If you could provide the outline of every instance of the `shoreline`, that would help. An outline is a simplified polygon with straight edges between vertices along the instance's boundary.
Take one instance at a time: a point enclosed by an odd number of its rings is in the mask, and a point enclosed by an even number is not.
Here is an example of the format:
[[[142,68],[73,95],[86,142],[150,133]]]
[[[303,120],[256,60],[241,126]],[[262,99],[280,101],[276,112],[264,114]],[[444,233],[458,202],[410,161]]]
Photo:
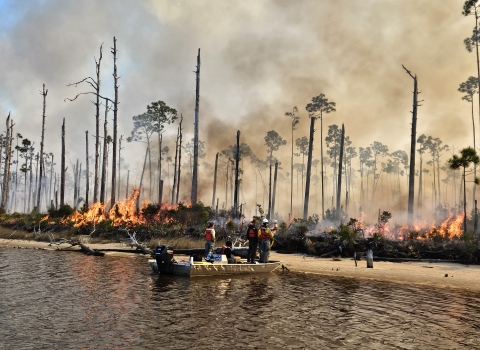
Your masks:
[[[357,261],[357,268],[352,258],[333,259],[308,256],[301,254],[282,254],[272,251],[270,255],[270,260],[280,260],[284,266],[292,272],[297,273],[313,274],[372,280],[405,284],[412,284],[445,288],[457,288],[472,291],[480,291],[480,265],[466,265],[457,263],[435,262],[396,262],[374,261],[374,268],[367,268],[365,260]],[[58,246],[45,242],[30,240],[6,239],[0,239],[0,248],[15,248],[72,251],[80,251],[80,246],[70,247],[66,244]],[[140,254],[135,248],[131,248],[128,244],[112,243],[102,243],[100,244],[87,244],[89,248],[104,252],[106,256],[111,255],[129,255],[134,254],[145,259],[149,257]]]

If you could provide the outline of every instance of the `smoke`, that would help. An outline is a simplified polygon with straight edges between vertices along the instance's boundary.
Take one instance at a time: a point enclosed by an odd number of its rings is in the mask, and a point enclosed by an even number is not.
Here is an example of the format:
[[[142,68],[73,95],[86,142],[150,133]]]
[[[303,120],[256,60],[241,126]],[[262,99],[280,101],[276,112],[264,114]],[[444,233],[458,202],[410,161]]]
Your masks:
[[[268,131],[275,129],[288,143],[273,154],[281,163],[281,174],[290,172],[291,124],[285,113],[298,105],[301,120],[293,138],[308,136],[309,122],[305,107],[312,97],[324,93],[329,100],[336,102],[337,111],[324,117],[324,136],[330,124],[344,125],[354,147],[366,147],[376,140],[388,145],[390,151],[409,150],[413,81],[402,68],[402,63],[419,78],[420,99],[424,100],[419,110],[417,133],[439,137],[456,150],[472,144],[470,107],[457,91],[458,85],[476,72],[475,57],[464,49],[463,39],[470,35],[474,22],[473,17],[462,17],[460,2],[438,2],[410,0],[394,2],[338,0],[334,2],[304,1],[245,1],[239,2],[211,1],[101,1],[86,0],[78,1],[40,0],[27,8],[18,2],[8,1],[1,5],[8,18],[0,27],[0,48],[2,52],[0,90],[0,115],[6,116],[11,109],[16,130],[39,146],[42,102],[39,92],[44,82],[49,90],[47,100],[46,151],[55,153],[59,160],[61,120],[66,119],[67,150],[72,163],[77,158],[84,159],[84,130],[94,135],[95,119],[91,96],[81,96],[76,101],[64,103],[64,99],[89,90],[88,84],[74,88],[65,86],[95,74],[94,56],[98,59],[100,45],[104,43],[102,66],[102,94],[112,98],[113,90],[111,45],[114,35],[118,40],[118,70],[120,77],[119,135],[128,136],[133,127],[132,116],[145,112],[147,104],[161,99],[184,115],[184,144],[192,138],[195,89],[195,67],[197,50],[201,47],[200,139],[205,142],[206,161],[214,166],[215,154],[235,143],[236,131],[241,130],[241,142],[247,143],[257,157],[264,160],[267,155],[264,138]],[[264,195],[259,174],[246,158],[240,202],[246,204],[246,215],[254,214],[256,202],[262,203]],[[144,144],[126,142],[122,155],[129,164],[131,185],[139,179],[143,164]],[[211,204],[212,171],[200,168],[200,199],[207,204]],[[285,217],[289,210],[289,182],[277,184],[276,208]],[[169,145],[172,158],[177,125],[170,125],[164,136],[164,145]],[[182,198],[189,199],[188,164],[182,170]],[[224,199],[225,168],[220,168],[216,196]],[[294,193],[294,214],[302,214],[303,195]],[[314,159],[320,159],[320,137],[318,121],[314,149]],[[319,200],[312,197],[310,208],[320,210]],[[358,211],[358,192],[352,196],[357,205],[352,215]],[[405,204],[387,204],[404,210]],[[268,173],[263,171],[262,176],[268,185]],[[452,155],[448,152],[442,157],[442,162]],[[401,180],[404,189],[407,181],[404,176]]]

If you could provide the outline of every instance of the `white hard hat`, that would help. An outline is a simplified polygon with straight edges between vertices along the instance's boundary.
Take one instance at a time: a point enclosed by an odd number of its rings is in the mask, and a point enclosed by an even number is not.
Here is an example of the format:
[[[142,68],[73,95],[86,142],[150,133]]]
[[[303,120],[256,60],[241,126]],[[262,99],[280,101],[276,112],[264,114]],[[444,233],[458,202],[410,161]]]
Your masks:
[[[262,221],[262,223],[269,223],[269,222],[265,217]]]

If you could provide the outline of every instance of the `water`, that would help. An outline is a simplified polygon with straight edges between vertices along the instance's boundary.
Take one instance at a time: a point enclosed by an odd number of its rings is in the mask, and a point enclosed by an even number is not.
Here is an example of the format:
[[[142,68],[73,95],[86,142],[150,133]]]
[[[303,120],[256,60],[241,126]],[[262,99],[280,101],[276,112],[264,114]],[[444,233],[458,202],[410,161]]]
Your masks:
[[[0,248],[0,349],[320,349],[480,349],[478,318],[480,310],[480,293],[327,277],[298,274],[276,274],[226,278],[187,278],[156,276],[151,274],[149,266],[145,260],[137,257],[91,257],[76,253]]]

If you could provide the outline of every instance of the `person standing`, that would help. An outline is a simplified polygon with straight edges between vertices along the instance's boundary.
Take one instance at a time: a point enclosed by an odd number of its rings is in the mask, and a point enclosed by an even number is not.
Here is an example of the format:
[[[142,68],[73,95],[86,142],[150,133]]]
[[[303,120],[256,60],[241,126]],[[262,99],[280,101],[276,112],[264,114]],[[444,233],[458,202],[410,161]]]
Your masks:
[[[263,219],[262,224],[260,235],[259,240],[260,238],[260,263],[264,263],[268,262],[271,241],[273,240],[274,234],[270,229],[268,226],[269,222],[267,219]]]
[[[247,263],[253,263],[255,262],[256,252],[258,244],[258,234],[256,226],[256,219],[252,219],[252,220],[247,227],[247,233],[246,237],[249,243],[248,248],[248,254]]]
[[[213,248],[213,245],[215,241],[215,235],[214,224],[213,222],[209,222],[205,234],[206,243],[205,244],[205,256],[207,256]]]

